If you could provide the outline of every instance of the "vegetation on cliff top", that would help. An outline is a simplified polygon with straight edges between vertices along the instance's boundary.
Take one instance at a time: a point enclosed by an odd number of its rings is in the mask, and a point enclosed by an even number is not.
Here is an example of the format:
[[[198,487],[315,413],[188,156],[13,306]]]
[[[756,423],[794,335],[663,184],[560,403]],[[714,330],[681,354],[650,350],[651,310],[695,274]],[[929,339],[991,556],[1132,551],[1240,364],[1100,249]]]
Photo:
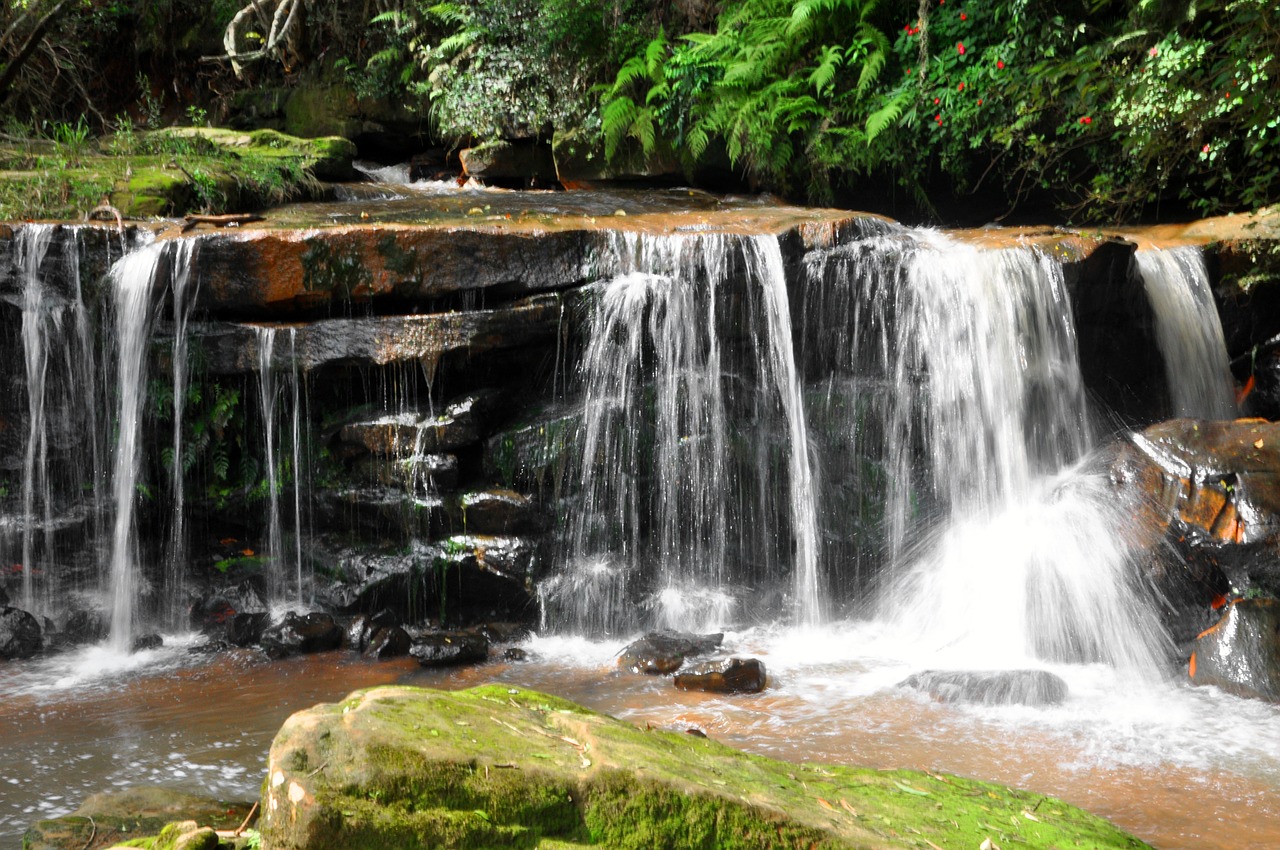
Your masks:
[[[1280,124],[1270,100],[1280,74],[1280,13],[1269,0],[1075,0],[1057,5],[1010,0],[453,0],[381,0],[365,4],[324,3],[319,0],[217,0],[19,0],[0,12],[0,101],[13,131],[84,123],[96,133],[123,126],[168,124],[192,109],[228,121],[238,94],[326,82],[344,84],[361,103],[380,101],[423,117],[437,141],[455,148],[494,138],[549,139],[554,131],[582,131],[615,153],[626,145],[678,153],[686,165],[726,160],[749,185],[805,200],[855,203],[871,189],[908,199],[897,210],[968,209],[956,217],[983,218],[1029,207],[1077,219],[1135,219],[1255,209],[1280,200]]]

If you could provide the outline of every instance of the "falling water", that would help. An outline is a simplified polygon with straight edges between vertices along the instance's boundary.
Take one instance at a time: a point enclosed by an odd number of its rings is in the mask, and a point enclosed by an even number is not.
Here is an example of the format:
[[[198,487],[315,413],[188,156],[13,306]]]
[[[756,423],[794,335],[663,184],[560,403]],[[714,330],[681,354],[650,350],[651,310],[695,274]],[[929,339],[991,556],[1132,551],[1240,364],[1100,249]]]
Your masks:
[[[1137,670],[1156,671],[1162,636],[1151,607],[1128,586],[1127,551],[1118,541],[1119,520],[1106,507],[1106,488],[1083,472],[1060,472],[1082,459],[1090,443],[1072,314],[1059,264],[1034,251],[1020,248],[984,252],[928,233],[920,250],[911,255],[896,315],[898,404],[889,449],[894,468],[905,470],[912,440],[921,440],[927,457],[928,487],[950,516],[949,526],[923,550],[895,589],[892,604],[943,655],[951,651],[957,664],[1009,666],[1035,659],[1058,661],[1110,661]]]
[[[117,424],[118,440],[116,448],[113,490],[115,513],[110,572],[112,607],[110,645],[116,652],[127,652],[130,648],[133,625],[133,607],[137,588],[138,554],[134,524],[136,488],[141,461],[141,427],[146,385],[147,352],[151,314],[151,293],[158,265],[164,253],[165,244],[152,245],[126,255],[112,266],[109,274],[115,299],[115,334],[117,349],[117,379],[118,395]]]
[[[48,360],[48,312],[40,269],[55,229],[54,225],[33,225],[18,230],[16,249],[23,282],[22,331],[28,404],[28,426],[22,478],[22,597],[24,607],[31,611],[35,606],[34,575],[37,569],[34,548],[34,536],[38,523],[35,512],[36,490],[40,489],[44,511],[49,512],[50,498],[47,465],[47,438],[45,418],[45,383]],[[48,529],[47,516],[43,526]]]
[[[754,581],[792,571],[798,620],[811,623],[819,617],[816,537],[806,429],[793,356],[782,257],[775,238],[712,234],[662,237],[621,233],[612,245],[618,273],[599,290],[583,365],[585,422],[583,427],[581,481],[584,503],[571,528],[569,569],[544,592],[544,601],[562,623],[580,629],[612,629],[629,622],[624,602],[635,592],[646,597],[659,625],[705,629],[732,616],[736,582]],[[722,339],[738,332],[748,336],[752,353],[731,362],[723,358]],[[766,431],[757,434],[742,427],[743,419]]]
[[[284,551],[280,512],[278,472],[276,462],[277,444],[277,385],[272,362],[276,335],[276,328],[267,326],[257,326],[256,331],[257,336],[259,395],[265,444],[265,472],[268,488],[267,495],[269,500],[267,562],[268,598],[276,602],[283,600],[286,594],[286,583],[283,563]]]
[[[169,541],[166,563],[166,606],[171,626],[177,628],[183,626],[185,579],[188,566],[185,520],[185,480],[186,462],[183,452],[183,424],[188,384],[188,342],[187,327],[195,296],[195,286],[190,285],[194,240],[183,240],[173,249],[171,283],[173,320],[172,377],[172,410],[173,438],[170,486],[172,500]]]
[[[303,531],[302,494],[305,478],[303,474],[301,379],[297,349],[297,328],[290,328],[290,349],[292,393],[292,468],[293,484],[295,581],[298,602],[302,601],[303,587],[303,568],[302,545]]]
[[[1166,250],[1143,250],[1136,253],[1136,264],[1155,316],[1156,337],[1163,357],[1174,416],[1213,419],[1231,419],[1237,413],[1232,391],[1233,384],[1223,332],[1217,313],[1202,252],[1195,246]]]

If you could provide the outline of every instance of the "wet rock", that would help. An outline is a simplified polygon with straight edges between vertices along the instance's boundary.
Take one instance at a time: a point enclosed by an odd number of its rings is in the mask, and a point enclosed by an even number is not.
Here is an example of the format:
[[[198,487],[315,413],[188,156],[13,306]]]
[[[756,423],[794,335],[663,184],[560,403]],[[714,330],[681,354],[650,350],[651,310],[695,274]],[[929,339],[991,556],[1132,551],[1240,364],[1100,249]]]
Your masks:
[[[405,458],[366,457],[357,462],[353,469],[354,477],[371,485],[388,488],[396,488],[410,492],[420,492],[428,489],[438,492],[447,492],[456,488],[459,476],[458,459],[455,454],[431,453],[413,455],[411,450]]]
[[[479,663],[487,660],[489,648],[489,640],[482,635],[471,632],[450,631],[452,632],[431,632],[419,635],[415,638],[409,653],[424,667],[440,667]]]
[[[723,633],[700,635],[670,631],[654,631],[624,648],[618,660],[618,666],[636,673],[662,675],[674,672],[682,666],[686,658],[709,653],[719,648],[723,639]]]
[[[0,608],[9,607],[9,596],[3,585],[0,585]]]
[[[342,428],[339,435],[342,442],[361,446],[372,454],[398,458],[413,458],[467,446],[478,442],[489,418],[501,409],[502,394],[494,390],[481,390],[450,402],[436,416],[422,411],[382,415],[371,420],[352,422]]]
[[[533,140],[519,141],[494,140],[460,151],[460,158],[464,173],[469,177],[477,178],[487,184],[517,188],[546,187],[552,185],[556,178],[556,167],[550,147]]]
[[[474,221],[450,226],[332,227],[320,231],[296,229],[245,230],[235,239],[217,239],[202,243],[195,274],[202,280],[194,309],[210,315],[265,318],[303,311],[319,314],[347,312],[343,304],[422,304],[468,291],[495,289],[514,297],[578,286],[588,281],[588,250],[595,237],[585,230],[529,231],[518,229],[501,230]],[[435,334],[448,346],[451,333],[474,327],[473,344],[484,345],[495,331],[519,332],[519,316],[504,309],[450,318],[444,313],[391,321],[349,320],[335,329],[357,324],[384,329],[369,340],[392,344],[395,329],[418,328],[419,350],[428,353],[421,343]],[[258,346],[252,348],[232,360],[241,364],[235,371],[251,371]],[[300,330],[298,341],[300,352],[307,348]],[[241,339],[248,343],[251,333],[241,333]],[[303,355],[310,364],[315,355]]]
[[[265,612],[235,613],[225,621],[225,640],[233,646],[244,647],[251,646],[261,642],[266,631],[270,624],[270,615]]]
[[[229,584],[223,582],[227,575],[218,574],[219,585],[212,586],[198,592],[191,606],[190,618],[192,627],[208,634],[221,634],[237,614],[266,611],[267,606],[262,589],[264,584],[257,562],[243,565],[235,564],[228,567],[228,574],[246,572],[252,570],[255,574],[251,577]]]
[[[1064,279],[1070,292],[1074,323],[1077,330],[1080,370],[1086,387],[1127,425],[1141,427],[1167,415],[1169,404],[1163,361],[1156,341],[1154,314],[1141,279],[1134,270],[1135,244],[1121,239],[1111,239],[1096,246],[1083,258],[1063,264]]]
[[[1194,684],[1216,686],[1239,695],[1280,702],[1280,600],[1260,599],[1237,600],[1229,605],[1222,619],[1195,640],[1189,666],[1190,678]]]
[[[1066,682],[1050,672],[1041,670],[1014,670],[1010,671],[923,671],[910,676],[898,686],[925,692],[936,700],[946,703],[974,703],[984,705],[1010,705],[1017,704],[1033,706],[1056,705],[1064,702],[1069,691]]]
[[[766,688],[767,678],[765,666],[757,659],[730,658],[725,660],[706,662],[699,664],[688,670],[674,675],[674,685],[681,690],[696,690],[723,694],[758,693]]]
[[[97,609],[77,609],[69,615],[62,629],[62,637],[69,644],[80,644],[95,643],[103,640],[108,636],[110,629],[109,623],[103,612]]]
[[[503,652],[501,657],[504,661],[515,662],[523,662],[529,659],[529,653],[524,649],[520,647],[508,647]]]
[[[536,604],[526,580],[532,565],[535,546],[524,538],[460,535],[431,544],[413,543],[401,550],[344,548],[330,557],[339,581],[323,589],[323,601],[328,606],[348,613],[373,612],[388,608],[400,618],[400,623],[419,623],[429,619],[448,625],[471,625],[488,622],[529,622],[536,613]]]
[[[367,657],[376,658],[380,660],[408,655],[412,645],[412,640],[409,634],[399,626],[382,627],[374,632],[362,654]]]
[[[163,647],[163,640],[161,636],[153,633],[153,634],[138,635],[133,638],[130,651],[133,653],[157,649]]]
[[[528,637],[532,632],[531,626],[525,622],[490,622],[478,625],[475,630],[484,635],[493,643],[509,643],[522,640]]]
[[[1163,610],[1166,627],[1183,653],[1199,633],[1220,619],[1218,610],[1228,597],[1257,593],[1270,596],[1280,595],[1280,424],[1251,420],[1215,422],[1182,419],[1162,422],[1133,435],[1118,447],[1109,468],[1113,489],[1124,505],[1128,524],[1118,532],[1148,555],[1147,572]]]
[[[457,503],[456,525],[468,533],[480,535],[516,535],[539,534],[549,530],[550,521],[534,501],[527,496],[508,489],[493,489],[462,494]]]
[[[582,422],[582,413],[579,409],[563,410],[556,408],[536,414],[522,423],[507,428],[489,438],[484,445],[483,470],[486,475],[508,487],[526,488],[540,494],[559,492],[570,465],[576,438]]]
[[[299,615],[290,611],[281,622],[268,628],[261,637],[260,644],[269,657],[278,659],[300,654],[309,654],[333,650],[341,646],[344,635],[343,630],[329,614],[317,612]]]
[[[503,684],[449,692],[397,686],[360,690],[336,703],[315,706],[288,719],[270,746],[260,825],[263,847],[320,850],[340,848],[494,847],[733,848],[737,850],[870,847],[897,850],[927,846],[978,849],[1000,824],[1016,823],[1027,846],[1113,850],[1146,846],[1101,820],[1054,799],[960,777],[783,762],[743,753],[704,738],[636,727],[551,696]],[[1022,816],[1040,804],[1035,823]]]
[[[411,362],[436,363],[447,354],[460,353],[470,357],[555,339],[563,315],[563,299],[558,294],[538,295],[494,309],[368,317],[360,319],[321,319],[299,326],[287,345],[275,343],[271,355],[272,367],[286,373],[296,363],[301,370],[312,371],[327,365],[357,365],[374,366]],[[246,374],[256,371],[259,345],[257,326],[231,323],[192,322],[188,329],[193,346],[200,345],[210,375]]]
[[[401,625],[400,615],[389,609],[384,609],[370,615],[359,615],[346,626],[346,646],[353,651],[361,653],[368,649],[372,638],[380,630]]]
[[[1263,418],[1274,421],[1280,419],[1280,340],[1273,340],[1269,344],[1259,347],[1252,356],[1252,372],[1253,386],[1244,398],[1244,405],[1249,415]],[[1276,285],[1277,294],[1280,294],[1280,285]],[[1277,301],[1280,308],[1280,297]]]
[[[0,659],[12,660],[29,658],[39,652],[42,647],[42,632],[39,622],[32,614],[20,609],[7,606],[0,610]]]

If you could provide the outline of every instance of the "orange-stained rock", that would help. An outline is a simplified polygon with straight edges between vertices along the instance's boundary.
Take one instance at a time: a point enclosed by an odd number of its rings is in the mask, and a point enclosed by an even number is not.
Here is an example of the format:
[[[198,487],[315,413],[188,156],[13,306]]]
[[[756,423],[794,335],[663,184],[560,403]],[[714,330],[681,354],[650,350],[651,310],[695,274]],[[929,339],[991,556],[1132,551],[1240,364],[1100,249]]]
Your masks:
[[[1253,592],[1280,595],[1280,423],[1246,419],[1221,422],[1171,419],[1131,435],[1130,440],[1119,448],[1111,462],[1111,478],[1117,493],[1129,509],[1131,527],[1123,530],[1127,538],[1150,553],[1150,575],[1166,605],[1175,639],[1188,640],[1218,618],[1214,611],[1223,598]]]
[[[1193,684],[1216,686],[1242,696],[1255,697],[1280,702],[1280,601],[1272,599],[1246,599],[1232,603],[1220,621],[1197,637],[1189,670]]]

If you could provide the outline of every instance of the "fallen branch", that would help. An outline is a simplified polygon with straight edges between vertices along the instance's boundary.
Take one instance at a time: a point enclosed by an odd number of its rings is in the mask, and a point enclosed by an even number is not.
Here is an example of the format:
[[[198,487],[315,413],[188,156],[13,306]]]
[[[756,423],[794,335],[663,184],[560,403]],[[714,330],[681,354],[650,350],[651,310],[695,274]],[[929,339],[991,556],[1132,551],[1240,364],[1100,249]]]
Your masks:
[[[243,833],[257,811],[259,803],[255,801],[248,814],[238,828],[233,832],[233,836],[238,837]]]
[[[204,214],[188,214],[184,216],[184,223],[180,231],[186,233],[200,224],[207,224],[218,227],[237,226],[241,224],[265,220],[263,216],[250,213],[210,215]]]
[[[107,220],[114,219],[120,232],[123,233],[124,228],[122,215],[118,209],[108,203],[105,203],[95,207],[86,213],[84,217],[84,221],[103,220]]]

